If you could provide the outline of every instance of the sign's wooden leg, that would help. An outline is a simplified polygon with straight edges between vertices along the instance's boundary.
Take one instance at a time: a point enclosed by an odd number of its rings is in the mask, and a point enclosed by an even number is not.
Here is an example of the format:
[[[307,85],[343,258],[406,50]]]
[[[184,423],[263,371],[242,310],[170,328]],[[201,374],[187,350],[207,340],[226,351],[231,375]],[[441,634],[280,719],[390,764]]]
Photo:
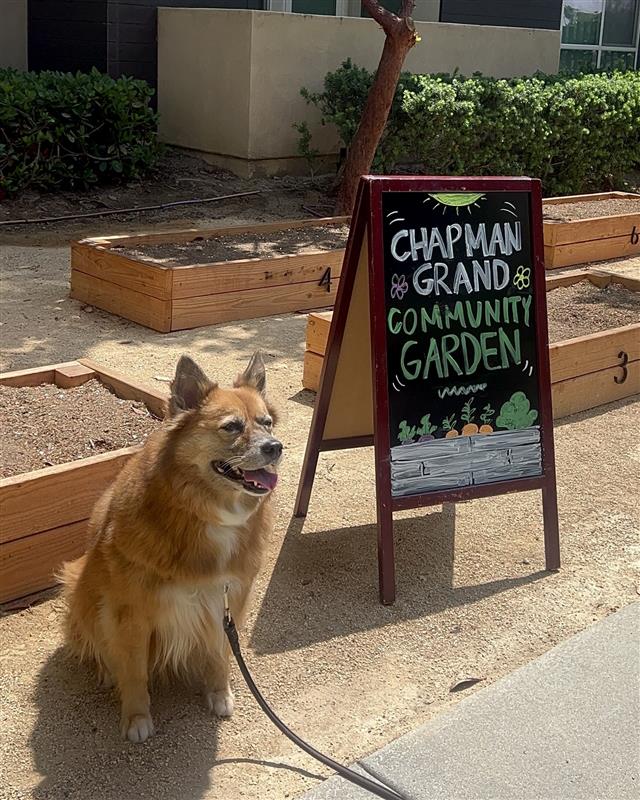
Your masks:
[[[550,571],[557,571],[560,567],[560,548],[558,515],[557,492],[555,481],[553,481],[542,489],[545,554],[546,569]]]
[[[395,574],[394,542],[393,537],[393,516],[390,507],[383,505],[379,500],[378,505],[378,555],[379,589],[380,600],[383,605],[390,605],[394,603],[396,597]]]
[[[306,517],[309,505],[311,493],[319,455],[319,450],[309,442],[305,456],[294,509],[294,517]]]

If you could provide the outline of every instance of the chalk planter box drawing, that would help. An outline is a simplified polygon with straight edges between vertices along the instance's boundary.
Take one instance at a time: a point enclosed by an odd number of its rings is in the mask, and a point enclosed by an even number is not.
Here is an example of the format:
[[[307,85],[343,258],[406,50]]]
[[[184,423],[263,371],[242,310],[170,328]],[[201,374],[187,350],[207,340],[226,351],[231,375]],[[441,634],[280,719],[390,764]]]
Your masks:
[[[348,228],[348,217],[331,217],[319,219],[283,221],[255,225],[95,238],[73,243],[71,247],[71,297],[161,332],[175,331],[231,321],[324,307],[333,305],[339,280]]]
[[[0,602],[5,602],[49,588],[55,584],[54,573],[64,561],[78,557],[85,551],[88,519],[95,502],[139,446],[133,446],[0,479]],[[142,402],[153,415],[160,418],[164,416],[165,395],[142,386],[127,377],[83,359],[44,367],[0,374],[0,385],[10,387],[33,387],[45,384],[54,384],[63,389],[79,386],[92,379],[97,379],[119,398]]]
[[[544,255],[546,268],[551,269],[589,262],[601,261],[640,253],[640,194],[620,192],[557,197],[543,200],[544,222]]]
[[[640,393],[640,323],[634,323],[552,343],[549,347],[554,418],[560,418]],[[308,318],[302,387],[314,391],[318,390],[332,316],[332,311],[311,313]],[[620,284],[631,291],[640,292],[640,279],[602,269],[574,270],[547,276],[546,285],[548,294],[557,288],[567,287],[586,281],[599,288]],[[411,441],[432,435],[425,429],[433,424],[431,419],[423,419],[407,422],[408,434],[415,428]],[[464,421],[460,415],[455,424],[450,419],[451,439],[463,430]],[[481,408],[476,415],[477,431],[484,433],[482,415],[487,412]],[[472,449],[477,447],[478,438],[473,437]]]

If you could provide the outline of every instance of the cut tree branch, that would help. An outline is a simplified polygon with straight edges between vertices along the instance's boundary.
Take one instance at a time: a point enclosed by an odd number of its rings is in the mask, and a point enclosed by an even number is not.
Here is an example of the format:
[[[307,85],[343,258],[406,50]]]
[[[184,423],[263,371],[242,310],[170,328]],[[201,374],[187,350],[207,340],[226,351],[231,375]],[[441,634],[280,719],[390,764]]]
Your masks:
[[[361,0],[371,17],[385,30],[385,40],[381,58],[364,106],[358,127],[349,147],[336,202],[336,214],[348,214],[352,212],[360,176],[369,172],[388,118],[406,54],[418,40],[411,14],[415,6],[415,0],[402,0],[401,17],[383,8],[378,0]]]

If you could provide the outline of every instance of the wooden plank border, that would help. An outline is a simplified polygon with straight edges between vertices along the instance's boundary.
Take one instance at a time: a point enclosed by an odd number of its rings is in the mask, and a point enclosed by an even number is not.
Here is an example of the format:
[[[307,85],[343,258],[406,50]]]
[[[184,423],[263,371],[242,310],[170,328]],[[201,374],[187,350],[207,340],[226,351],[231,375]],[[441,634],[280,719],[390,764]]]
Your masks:
[[[551,269],[630,255],[640,252],[640,220],[640,208],[639,211],[566,221],[543,220],[545,265],[547,269]],[[634,199],[640,201],[640,194],[625,192],[610,192],[587,195],[577,195],[543,199],[543,205],[560,205],[579,202],[596,202],[608,199]]]
[[[64,561],[80,555],[84,549],[87,523],[94,504],[131,456],[140,449],[139,445],[0,479],[0,603],[12,600],[54,585],[53,573]],[[45,383],[60,385],[78,385],[96,377],[121,398],[141,401],[157,416],[163,417],[168,395],[163,391],[153,389],[88,359],[74,361],[0,374],[0,385],[17,387],[39,385]]]
[[[245,258],[170,267],[150,258],[135,258],[116,252],[120,247],[187,242],[224,236],[271,233],[299,229],[346,225],[350,217],[332,217],[283,221],[215,228],[179,230],[92,238],[73,243],[71,250],[71,297],[161,332],[180,330],[231,321],[312,309],[333,304],[341,271],[345,251],[343,247],[267,258]]]

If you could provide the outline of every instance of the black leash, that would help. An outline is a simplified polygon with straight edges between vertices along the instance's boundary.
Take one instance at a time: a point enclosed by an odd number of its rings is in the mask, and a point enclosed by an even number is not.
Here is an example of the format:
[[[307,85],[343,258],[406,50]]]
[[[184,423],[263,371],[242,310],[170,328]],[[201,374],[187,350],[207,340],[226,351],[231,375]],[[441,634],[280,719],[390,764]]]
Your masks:
[[[410,800],[406,796],[388,786],[381,781],[377,783],[359,774],[320,752],[308,744],[293,732],[284,724],[270,707],[256,685],[242,656],[237,629],[230,612],[228,602],[228,587],[225,585],[224,598],[224,629],[231,648],[239,668],[247,685],[260,707],[276,727],[289,739],[302,750],[315,759],[336,772],[344,779],[356,785],[385,800]]]

